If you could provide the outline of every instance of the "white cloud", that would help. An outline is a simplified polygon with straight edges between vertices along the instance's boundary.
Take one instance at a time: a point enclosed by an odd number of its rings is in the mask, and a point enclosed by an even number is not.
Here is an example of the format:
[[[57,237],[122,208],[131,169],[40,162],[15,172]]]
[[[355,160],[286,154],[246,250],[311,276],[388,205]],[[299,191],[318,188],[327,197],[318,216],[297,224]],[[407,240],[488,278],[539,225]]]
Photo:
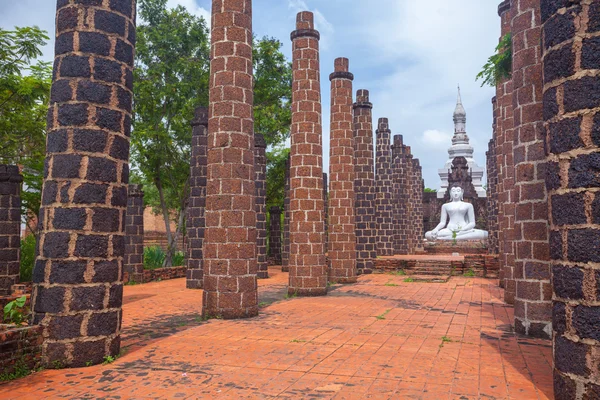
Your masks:
[[[335,31],[334,27],[320,10],[316,8],[310,8],[304,0],[288,0],[288,8],[293,10],[295,14],[302,11],[309,11],[313,12],[314,16],[315,29],[319,31],[321,36],[320,45],[320,49],[326,50],[330,48],[332,37]]]
[[[438,149],[446,149],[450,146],[452,137],[454,135],[435,129],[427,130],[422,134],[421,141],[424,145],[428,147],[432,147]]]
[[[180,5],[184,7],[192,14],[199,17],[203,17],[207,23],[207,25],[210,29],[211,19],[211,11],[199,6],[196,0],[168,0],[167,7],[172,8],[177,7],[175,6]]]

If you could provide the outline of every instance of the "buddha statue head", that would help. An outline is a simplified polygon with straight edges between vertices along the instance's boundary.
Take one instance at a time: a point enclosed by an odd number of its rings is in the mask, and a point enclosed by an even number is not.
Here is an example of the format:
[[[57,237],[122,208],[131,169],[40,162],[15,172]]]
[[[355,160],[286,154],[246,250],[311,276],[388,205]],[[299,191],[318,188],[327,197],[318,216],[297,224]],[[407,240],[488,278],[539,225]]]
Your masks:
[[[450,190],[450,197],[451,201],[463,201],[464,199],[464,191],[460,185],[454,184]]]

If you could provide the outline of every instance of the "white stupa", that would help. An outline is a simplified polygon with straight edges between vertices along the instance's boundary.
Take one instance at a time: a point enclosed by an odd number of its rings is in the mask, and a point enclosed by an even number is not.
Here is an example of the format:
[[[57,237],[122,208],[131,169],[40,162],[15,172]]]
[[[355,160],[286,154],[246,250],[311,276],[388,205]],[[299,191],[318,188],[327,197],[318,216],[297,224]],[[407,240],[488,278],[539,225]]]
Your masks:
[[[466,112],[463,106],[459,86],[457,103],[453,118],[455,127],[455,131],[452,141],[452,145],[448,150],[449,158],[445,164],[443,169],[438,170],[439,175],[442,182],[441,187],[437,193],[437,198],[441,199],[445,196],[448,186],[448,177],[454,158],[462,156],[466,158],[472,177],[472,182],[476,190],[477,194],[480,198],[486,197],[486,191],[483,187],[483,182],[484,168],[477,165],[473,157],[474,151],[473,147],[469,143],[469,138],[466,132]]]

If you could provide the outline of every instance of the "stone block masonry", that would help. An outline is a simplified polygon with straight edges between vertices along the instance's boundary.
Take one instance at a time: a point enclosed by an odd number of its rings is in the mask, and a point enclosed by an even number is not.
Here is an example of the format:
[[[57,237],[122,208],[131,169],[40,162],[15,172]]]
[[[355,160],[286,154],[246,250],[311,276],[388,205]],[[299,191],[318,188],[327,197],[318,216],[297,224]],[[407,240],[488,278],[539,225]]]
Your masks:
[[[373,136],[372,105],[369,101],[369,91],[358,89],[354,106],[354,140],[355,180],[354,184],[355,196],[356,252],[357,273],[362,274],[371,273],[373,269],[373,260],[377,258],[376,245],[376,227],[375,204],[376,194],[374,170],[374,159]]]
[[[393,238],[394,255],[408,254],[408,249],[403,248],[407,241],[402,240],[408,237],[408,226],[402,224],[409,219],[405,214],[405,210],[407,205],[407,201],[406,197],[409,191],[406,185],[406,177],[404,173],[404,162],[405,160],[403,152],[404,148],[402,135],[393,135],[392,158],[392,179],[393,197],[392,204],[394,237]]]
[[[255,196],[253,109],[252,30],[252,0],[213,0],[212,5],[211,55],[209,94],[208,154],[205,238],[203,243],[204,271],[203,316],[208,317],[219,317],[227,319],[252,317],[258,315],[257,276],[257,241]]]
[[[328,208],[329,204],[328,181],[328,177],[327,173],[323,173],[323,189],[324,211],[324,220],[325,224],[324,241],[324,250],[326,254],[328,251]]]
[[[19,282],[20,266],[20,245],[21,223],[21,185],[23,178],[19,171],[18,166],[8,165],[0,165],[0,296],[7,296],[12,294],[11,286]]]
[[[540,3],[527,0],[512,0],[512,10],[513,70],[512,74],[513,90],[514,125],[513,158],[515,166],[515,200],[516,204],[514,245],[515,253],[514,276],[516,289],[515,296],[515,330],[521,334],[534,337],[551,339],[552,333],[552,293],[550,283],[549,248],[548,238],[548,204],[545,184],[546,172],[545,134],[543,127],[542,100],[543,85],[542,78],[542,64]]]
[[[127,278],[126,282],[135,282],[140,283],[144,282],[144,221],[143,217],[144,211],[144,194],[142,185],[130,184],[128,190],[127,208],[125,226],[125,246],[124,271]]]
[[[282,247],[281,211],[281,208],[275,206],[270,208],[270,226],[269,249],[269,256],[273,261],[275,265],[280,265],[282,260],[282,253],[281,255]]]
[[[550,221],[550,254],[552,274],[552,285],[553,304],[552,319],[554,350],[554,395],[557,400],[576,399],[598,399],[600,392],[600,88],[600,61],[599,55],[600,33],[600,0],[584,0],[579,2],[556,1],[542,1],[541,6],[544,90],[543,95],[543,114],[548,154],[545,181],[547,190]]]
[[[199,106],[195,111],[195,117],[192,123],[192,144],[190,166],[190,193],[188,203],[186,233],[187,231],[187,258],[186,289],[203,289],[203,244],[205,233],[205,220],[206,198],[207,174],[208,118],[208,108]]]
[[[33,324],[40,324],[44,330],[43,358],[44,364],[77,367],[101,363],[106,356],[116,356],[120,350],[123,260],[125,247],[124,233],[129,173],[129,140],[131,121],[133,65],[134,60],[136,0],[90,1],[59,0],[57,4],[55,55],[53,79],[47,123],[47,153],[40,215],[39,254],[33,272]]]
[[[284,181],[285,179],[284,188],[284,216],[283,235],[282,258],[282,272],[289,272],[290,248],[290,157],[288,157],[285,162],[284,173]]]
[[[378,239],[377,242],[377,256],[394,256],[393,239],[394,235],[393,218],[393,206],[392,201],[393,197],[392,170],[392,159],[390,139],[391,133],[387,118],[380,118],[378,122],[378,128],[376,133],[376,226]]]
[[[268,278],[267,252],[266,205],[266,167],[267,163],[266,154],[266,143],[264,137],[259,134],[255,134],[255,146],[254,150],[255,162],[255,188],[256,196],[255,196],[257,240],[257,267],[258,271],[257,276],[260,280]]]
[[[345,58],[336,58],[335,63],[335,71],[330,75],[331,89],[330,167],[328,228],[329,242],[328,254],[330,262],[329,278],[331,282],[342,283],[353,283],[357,281],[356,260],[356,242],[354,204],[355,199],[354,184],[355,177],[354,158],[353,101],[352,83],[354,76],[349,71],[349,60]]]
[[[423,242],[425,231],[424,233],[423,210],[423,204],[424,182],[422,176],[422,168],[419,159],[413,159],[413,175],[412,192],[414,195],[413,201],[414,205],[413,210],[413,222],[414,230],[413,232],[414,244],[411,250],[411,254],[419,253],[424,251]]]
[[[297,15],[296,30],[291,33],[293,61],[291,145],[290,170],[290,237],[289,282],[288,293],[303,296],[318,296],[327,294],[327,270],[325,258],[324,239],[325,226],[323,195],[321,100],[319,66],[319,32],[314,29],[314,15],[309,12],[302,12]]]

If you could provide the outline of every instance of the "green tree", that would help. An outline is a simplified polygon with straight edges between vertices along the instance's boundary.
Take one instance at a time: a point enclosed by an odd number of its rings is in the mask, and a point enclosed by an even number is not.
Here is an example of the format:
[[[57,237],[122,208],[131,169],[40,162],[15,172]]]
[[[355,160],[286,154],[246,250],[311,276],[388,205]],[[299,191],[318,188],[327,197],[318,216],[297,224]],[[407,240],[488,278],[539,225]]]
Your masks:
[[[23,166],[24,183],[27,190],[23,192],[23,214],[33,219],[39,212],[45,152],[46,130],[46,116],[50,92],[52,71],[49,63],[35,60],[42,55],[41,49],[49,38],[46,32],[35,26],[33,27],[16,27],[11,31],[0,29],[0,136],[2,145],[0,149],[0,163],[17,164]]]
[[[141,23],[137,28],[136,63],[134,74],[134,117],[132,137],[132,149],[133,179],[146,184],[147,202],[162,213],[167,233],[168,247],[164,265],[170,267],[177,248],[177,240],[184,232],[185,216],[189,191],[189,167],[191,140],[190,124],[196,107],[208,104],[209,50],[209,33],[204,19],[190,14],[182,5],[170,10],[166,7],[167,0],[140,0],[139,5]],[[170,223],[173,219],[177,224],[176,232],[171,231]],[[149,189],[149,185],[154,185],[156,191]]]
[[[486,85],[495,86],[504,79],[510,78],[512,74],[512,35],[509,33],[502,37],[498,45],[495,50],[495,54],[489,58],[487,62],[483,67],[482,71],[477,75],[476,80],[482,80],[482,87]]]

